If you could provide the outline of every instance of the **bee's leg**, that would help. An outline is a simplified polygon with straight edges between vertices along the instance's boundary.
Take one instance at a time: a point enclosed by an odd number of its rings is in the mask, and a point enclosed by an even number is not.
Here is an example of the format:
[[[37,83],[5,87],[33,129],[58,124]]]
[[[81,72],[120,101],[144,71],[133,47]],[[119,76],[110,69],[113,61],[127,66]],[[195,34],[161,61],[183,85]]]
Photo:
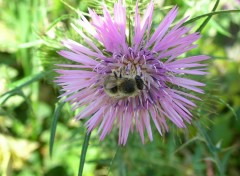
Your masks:
[[[146,85],[144,81],[143,82],[144,87],[143,90],[148,90],[148,86]]]
[[[145,87],[145,88],[142,89],[144,90],[148,90],[148,86],[144,83],[143,83]]]

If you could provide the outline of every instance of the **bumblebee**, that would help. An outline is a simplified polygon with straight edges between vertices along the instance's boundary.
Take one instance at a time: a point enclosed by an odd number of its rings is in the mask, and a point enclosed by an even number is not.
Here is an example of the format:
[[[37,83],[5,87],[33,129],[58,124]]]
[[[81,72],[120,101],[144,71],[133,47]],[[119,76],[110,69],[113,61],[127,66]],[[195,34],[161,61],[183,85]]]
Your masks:
[[[144,82],[143,81],[139,75],[137,75],[133,78],[122,77],[121,73],[119,76],[114,71],[114,76],[110,75],[105,78],[104,83],[104,89],[107,94],[111,97],[118,98],[133,97],[139,94],[140,91],[143,90],[144,86]]]

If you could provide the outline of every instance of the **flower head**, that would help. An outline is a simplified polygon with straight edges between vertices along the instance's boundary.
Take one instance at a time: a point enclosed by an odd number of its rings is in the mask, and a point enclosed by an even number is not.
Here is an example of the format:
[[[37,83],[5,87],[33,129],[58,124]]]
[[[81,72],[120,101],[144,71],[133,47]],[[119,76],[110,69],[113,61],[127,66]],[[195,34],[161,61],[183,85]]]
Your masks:
[[[201,87],[205,84],[183,77],[186,75],[203,75],[207,73],[204,70],[206,65],[199,63],[209,58],[203,55],[193,56],[181,59],[177,57],[197,46],[193,44],[201,36],[197,33],[187,34],[191,30],[183,26],[186,18],[181,21],[171,28],[170,26],[176,17],[178,11],[177,7],[172,8],[153,33],[151,27],[154,6],[153,1],[149,4],[141,20],[137,4],[136,6],[133,25],[131,41],[127,41],[128,36],[127,27],[126,8],[119,2],[114,5],[114,13],[113,17],[105,6],[103,8],[103,16],[98,15],[94,10],[89,10],[91,20],[90,22],[83,16],[76,22],[82,29],[73,25],[72,26],[84,40],[84,45],[69,39],[63,41],[63,45],[70,50],[63,50],[59,52],[60,55],[72,61],[76,62],[76,64],[60,64],[60,66],[66,69],[58,69],[57,72],[61,75],[55,80],[63,89],[62,97],[67,96],[66,101],[70,102],[74,110],[84,106],[84,109],[76,115],[75,119],[80,119],[89,118],[86,124],[89,132],[99,126],[98,130],[101,140],[111,131],[113,127],[119,128],[119,144],[126,144],[129,132],[136,129],[144,143],[144,131],[146,131],[150,140],[153,140],[151,125],[152,121],[161,135],[168,130],[167,122],[170,121],[180,128],[186,127],[185,122],[190,123],[192,118],[191,109],[196,106],[190,99],[200,99],[195,96],[183,90],[189,90],[200,93],[204,93]]]

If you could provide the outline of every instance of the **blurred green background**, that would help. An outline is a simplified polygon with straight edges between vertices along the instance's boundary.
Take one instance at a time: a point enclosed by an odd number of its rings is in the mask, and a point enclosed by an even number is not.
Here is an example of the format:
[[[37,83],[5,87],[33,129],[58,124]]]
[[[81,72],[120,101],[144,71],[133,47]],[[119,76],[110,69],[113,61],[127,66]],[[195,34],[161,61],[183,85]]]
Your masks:
[[[44,51],[51,47],[59,48],[57,33],[73,30],[69,27],[69,16],[76,16],[71,7],[87,12],[87,8],[96,5],[86,1],[72,0],[61,1],[57,0],[0,0],[0,93],[1,97],[0,102],[0,176],[68,176],[77,175],[82,145],[85,133],[84,122],[74,122],[71,118],[75,115],[70,109],[69,105],[58,103],[58,89],[47,79],[50,73],[45,71],[51,71],[52,66],[47,67],[47,61],[54,58],[60,60],[54,51],[51,55],[45,55]],[[240,13],[215,15],[201,33],[203,37],[198,41],[199,47],[188,54],[205,54],[213,57],[209,62],[209,74],[204,80],[208,85],[206,94],[196,110],[199,117],[188,130],[178,130],[170,125],[170,132],[162,138],[155,129],[153,143],[147,141],[145,145],[141,144],[138,134],[130,134],[127,145],[123,147],[117,145],[117,133],[115,129],[103,142],[99,142],[98,136],[95,130],[91,137],[84,170],[84,175],[91,176],[117,175],[122,176],[173,176],[177,175],[190,176],[208,176],[223,175],[238,176],[240,171],[240,44]],[[168,10],[159,11],[160,8],[177,4],[180,8],[178,20],[186,16],[195,17],[210,12],[214,5],[215,1],[207,0],[173,0],[169,1],[156,1],[156,9],[154,13],[154,21],[159,22]],[[57,125],[53,154],[51,159],[49,153],[49,141],[53,119],[55,113],[60,113]],[[221,0],[217,10],[240,9],[240,2],[236,0]],[[197,29],[204,19],[195,22],[193,30]]]

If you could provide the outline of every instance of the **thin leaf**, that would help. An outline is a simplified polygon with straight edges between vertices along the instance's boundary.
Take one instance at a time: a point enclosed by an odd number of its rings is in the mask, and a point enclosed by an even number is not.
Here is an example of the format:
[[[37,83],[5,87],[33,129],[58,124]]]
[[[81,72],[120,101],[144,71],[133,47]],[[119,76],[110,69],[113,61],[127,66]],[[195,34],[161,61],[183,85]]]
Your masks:
[[[204,138],[207,145],[207,146],[212,154],[216,154],[214,153],[219,149],[217,148],[216,148],[211,139],[207,133],[204,129],[199,122],[195,122],[194,124],[196,125],[199,130],[199,131]]]
[[[237,121],[239,117],[238,116],[234,109],[235,108],[230,107],[232,106],[230,105],[221,98],[219,97],[217,97],[219,101],[227,107],[232,113],[236,119]]]
[[[195,124],[199,130],[199,131],[204,138],[207,146],[210,152],[211,152],[212,158],[210,157],[214,162],[216,165],[219,172],[219,174],[220,176],[224,176],[225,175],[224,172],[223,164],[221,160],[219,158],[218,154],[220,150],[219,148],[214,145],[210,137],[204,129],[199,122],[195,122]]]
[[[220,24],[217,24],[219,23],[214,20],[210,20],[212,21],[210,22],[219,33],[226,36],[230,38],[234,38],[233,37],[231,33],[226,30],[228,29],[224,29]]]
[[[122,147],[120,150],[119,148],[119,152],[118,157],[119,155],[118,160],[118,164],[119,162],[118,167],[119,175],[123,176],[127,176],[126,172],[127,174],[126,167],[126,163],[125,163],[123,158],[124,154],[124,150]]]
[[[47,28],[46,32],[50,30],[52,28],[59,22],[64,20],[69,19],[74,16],[70,14],[71,15],[67,14],[64,14],[66,15],[63,15],[52,22],[48,28]]]
[[[20,93],[22,88],[31,84],[34,82],[39,80],[43,78],[50,73],[52,72],[50,71],[46,71],[48,72],[42,72],[38,74],[31,76],[29,76],[29,80],[21,84],[9,91],[5,93],[0,96],[1,97],[7,96],[2,102],[2,103],[6,101],[9,98],[14,95],[19,94],[19,91]]]
[[[174,154],[181,150],[190,144],[194,142],[199,140],[202,141],[203,139],[199,137],[195,137],[191,139],[186,142],[179,147],[175,150]]]
[[[204,14],[196,17],[189,20],[182,24],[184,25],[181,26],[184,26],[191,23],[203,18],[209,16],[221,14],[232,13],[239,13],[240,11],[240,10],[223,10],[221,11],[217,11]]]
[[[67,1],[61,0],[61,2],[75,12],[78,13],[78,10],[66,2]]]
[[[91,134],[91,131],[90,133],[86,132],[84,141],[81,154],[79,168],[78,176],[82,176],[83,172],[83,170],[85,162],[86,155],[88,147]]]
[[[42,44],[43,44],[43,40],[34,40],[36,41],[32,41],[25,43],[21,43],[23,44],[18,45],[18,48],[23,49],[34,47],[38,46]]]
[[[56,132],[57,124],[58,120],[60,116],[60,113],[65,103],[66,102],[62,102],[56,106],[53,116],[53,120],[51,128],[50,137],[50,144],[49,149],[50,157],[52,157],[52,154],[54,142]]]
[[[223,172],[224,174],[226,171],[227,165],[230,157],[233,151],[231,150],[227,151],[224,155],[224,156],[222,160]]]
[[[116,151],[112,159],[111,160],[108,170],[108,172],[107,176],[110,174],[111,167],[113,163],[113,161],[114,161],[119,150],[119,146],[118,146]]]
[[[208,16],[207,18],[196,31],[197,32],[201,32],[203,29],[207,24],[210,20],[213,15]],[[217,0],[212,10],[212,12],[215,12],[220,0]]]
[[[72,10],[77,14],[82,14],[86,16],[91,16],[89,14],[84,12],[80,10],[75,8],[65,1],[63,0],[61,0],[62,3]]]

